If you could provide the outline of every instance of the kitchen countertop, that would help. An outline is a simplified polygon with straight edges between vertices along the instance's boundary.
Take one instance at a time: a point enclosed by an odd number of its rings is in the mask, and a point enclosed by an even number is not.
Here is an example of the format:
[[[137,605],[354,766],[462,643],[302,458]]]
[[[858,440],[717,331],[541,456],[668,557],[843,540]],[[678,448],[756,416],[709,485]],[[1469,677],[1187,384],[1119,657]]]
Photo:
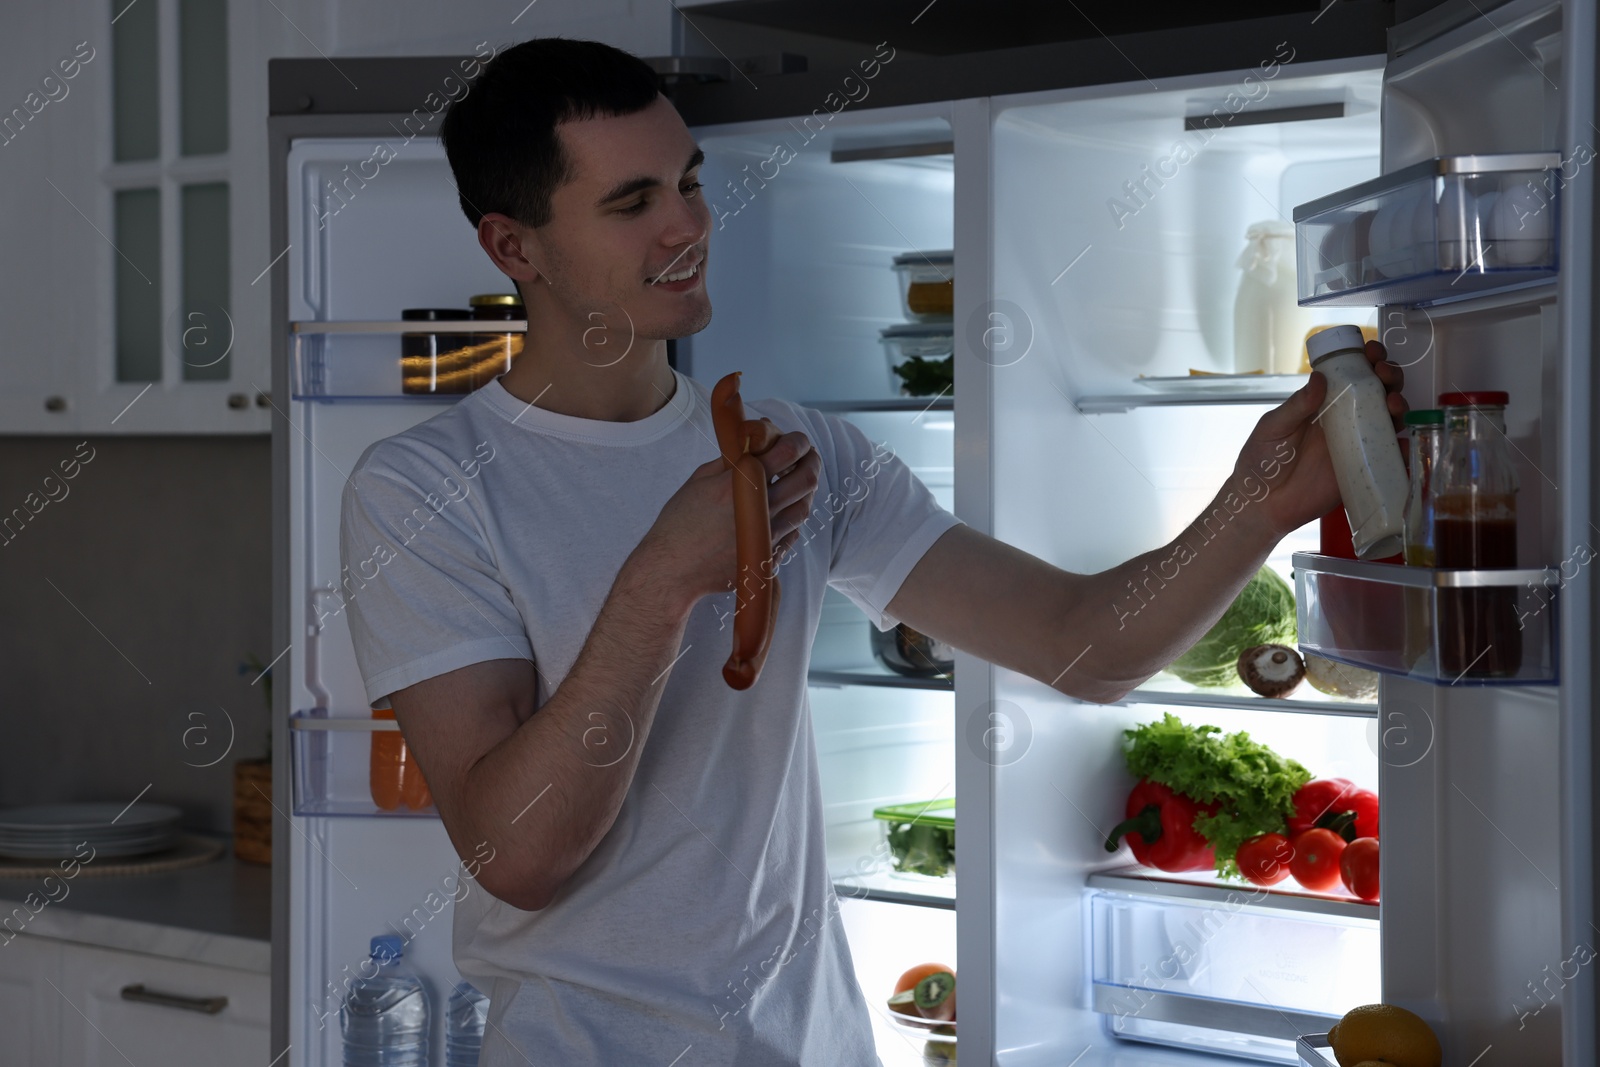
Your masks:
[[[271,868],[240,862],[233,857],[230,841],[225,841],[226,851],[221,858],[203,865],[173,872],[123,876],[80,877],[65,881],[67,895],[50,901],[41,878],[0,878],[0,919],[13,915],[13,908],[29,914],[23,903],[31,892],[48,902],[21,927],[22,933],[263,973],[271,972],[270,918]],[[4,930],[17,930],[14,917]]]

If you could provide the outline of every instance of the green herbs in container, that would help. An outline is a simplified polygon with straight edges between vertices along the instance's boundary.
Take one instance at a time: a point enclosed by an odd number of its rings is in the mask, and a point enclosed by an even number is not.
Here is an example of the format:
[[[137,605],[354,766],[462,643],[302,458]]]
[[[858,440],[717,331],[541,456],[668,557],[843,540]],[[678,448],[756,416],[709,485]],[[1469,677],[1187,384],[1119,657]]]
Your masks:
[[[944,799],[885,806],[875,809],[873,816],[882,823],[894,870],[898,874],[936,878],[955,877],[955,798]]]

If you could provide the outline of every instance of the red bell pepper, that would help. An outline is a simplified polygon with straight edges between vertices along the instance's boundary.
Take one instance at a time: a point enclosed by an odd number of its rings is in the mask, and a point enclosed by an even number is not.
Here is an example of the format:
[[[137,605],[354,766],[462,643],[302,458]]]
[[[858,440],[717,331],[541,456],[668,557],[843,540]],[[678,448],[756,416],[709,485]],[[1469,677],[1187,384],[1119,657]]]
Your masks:
[[[1340,778],[1314,779],[1297,791],[1293,799],[1294,811],[1287,820],[1290,837],[1316,827],[1335,829],[1348,842],[1357,837],[1379,837],[1379,801],[1376,794],[1358,787],[1348,779]],[[1353,817],[1340,819],[1348,813]]]
[[[1214,852],[1207,841],[1194,827],[1194,821],[1200,814],[1214,814],[1219,804],[1201,805],[1188,796],[1176,793],[1166,785],[1144,779],[1136,784],[1129,796],[1126,807],[1126,820],[1112,830],[1105,847],[1108,852],[1116,852],[1120,836],[1126,835],[1137,863],[1169,872],[1208,870],[1215,868]]]

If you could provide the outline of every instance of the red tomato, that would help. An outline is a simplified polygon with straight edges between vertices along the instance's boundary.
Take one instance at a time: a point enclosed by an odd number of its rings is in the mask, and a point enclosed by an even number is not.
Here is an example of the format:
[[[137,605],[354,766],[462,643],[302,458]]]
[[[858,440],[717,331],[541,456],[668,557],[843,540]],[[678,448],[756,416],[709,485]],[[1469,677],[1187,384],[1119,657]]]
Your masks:
[[[1359,837],[1344,848],[1339,861],[1340,874],[1344,885],[1350,892],[1364,900],[1376,900],[1379,896],[1379,856],[1380,848],[1378,838]]]
[[[1235,859],[1244,877],[1254,885],[1270,886],[1282,881],[1290,874],[1289,861],[1292,855],[1288,839],[1278,833],[1269,833],[1253,837],[1243,842],[1237,851]]]
[[[1345,841],[1333,830],[1315,828],[1296,835],[1291,842],[1293,854],[1289,862],[1290,872],[1303,887],[1315,891],[1327,891],[1340,883],[1340,858],[1347,847]]]
[[[1355,812],[1354,837],[1378,837],[1379,802],[1376,794],[1358,787],[1346,778],[1327,778],[1310,781],[1297,792],[1293,799],[1294,810],[1286,820],[1291,837],[1319,825],[1326,825],[1328,820],[1346,811]]]

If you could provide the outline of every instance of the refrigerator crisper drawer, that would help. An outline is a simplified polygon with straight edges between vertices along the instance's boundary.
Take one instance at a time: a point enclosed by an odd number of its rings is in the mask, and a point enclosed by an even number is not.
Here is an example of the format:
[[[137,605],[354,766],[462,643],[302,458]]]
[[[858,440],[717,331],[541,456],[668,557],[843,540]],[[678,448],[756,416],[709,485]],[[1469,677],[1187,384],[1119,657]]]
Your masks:
[[[295,400],[339,400],[405,398],[454,400],[506,372],[521,352],[526,322],[522,321],[398,322],[297,322],[291,324],[291,393]]]
[[[1564,181],[1559,153],[1436,157],[1294,209],[1301,305],[1358,306],[1395,305],[1423,306],[1517,288],[1554,279],[1558,268],[1558,192]]]
[[[1187,896],[1098,889],[1091,878],[1086,911],[1089,933],[1091,1004],[1110,1036],[1296,1065],[1296,1040],[1303,1034],[1324,1032],[1350,1008],[1380,1000],[1378,919],[1352,915],[1343,902],[1276,901],[1268,892],[1246,886]]]
[[[1298,620],[1298,640],[1302,649],[1347,664],[1442,685],[1552,685],[1558,682],[1557,599],[1562,575],[1555,569],[1497,570],[1455,570],[1349,560],[1299,552],[1293,556]]]

